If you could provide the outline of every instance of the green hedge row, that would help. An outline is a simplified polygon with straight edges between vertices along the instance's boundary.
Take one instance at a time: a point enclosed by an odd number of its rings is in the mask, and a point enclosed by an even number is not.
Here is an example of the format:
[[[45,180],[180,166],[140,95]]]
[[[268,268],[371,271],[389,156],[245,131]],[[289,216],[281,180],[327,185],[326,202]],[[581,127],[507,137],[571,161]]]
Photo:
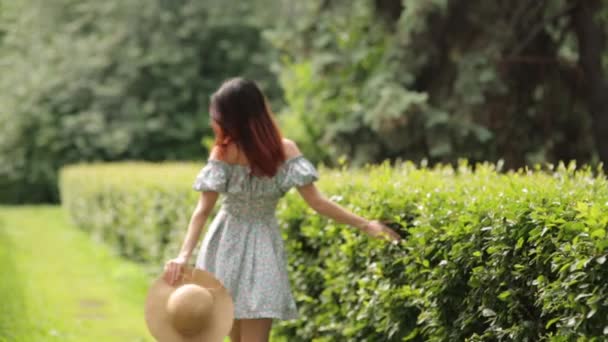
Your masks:
[[[391,167],[387,163],[350,171],[320,169],[319,186],[327,196],[360,215],[388,221],[405,239],[398,245],[389,244],[314,213],[293,190],[281,201],[278,214],[288,249],[290,276],[302,319],[275,325],[291,341],[550,341],[602,341],[608,339],[608,237],[608,186],[605,175],[586,167],[578,168],[573,164],[500,173],[493,164],[468,165],[462,160],[457,167],[437,166],[431,169],[407,162]],[[62,171],[61,186],[63,203],[77,223],[114,244],[125,256],[155,262],[173,253],[181,241],[197,195],[189,187],[200,165],[177,164],[159,165],[118,165],[76,166]]]
[[[201,164],[193,163],[175,163],[121,162],[119,163],[104,163],[74,164],[61,168],[59,178],[59,186],[62,207],[66,210],[73,223],[92,234],[96,240],[105,242],[113,246],[118,254],[133,260],[153,266],[160,264],[166,259],[175,257],[182,244],[192,212],[195,206],[199,194],[190,187]]]

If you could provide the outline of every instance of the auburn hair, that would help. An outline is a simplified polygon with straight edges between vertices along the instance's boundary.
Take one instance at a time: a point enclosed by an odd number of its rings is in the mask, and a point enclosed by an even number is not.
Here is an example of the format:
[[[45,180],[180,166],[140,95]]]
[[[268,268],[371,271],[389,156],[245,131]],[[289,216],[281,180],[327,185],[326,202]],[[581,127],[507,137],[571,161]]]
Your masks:
[[[215,132],[215,144],[218,148],[220,156],[224,156],[229,142],[234,142],[239,149],[243,151],[249,163],[250,171],[257,175],[274,176],[282,163],[286,160],[286,154],[283,145],[282,136],[271,111],[267,99],[255,82],[239,77],[225,80],[218,90],[211,96],[210,107],[211,118],[221,128],[221,132]]]

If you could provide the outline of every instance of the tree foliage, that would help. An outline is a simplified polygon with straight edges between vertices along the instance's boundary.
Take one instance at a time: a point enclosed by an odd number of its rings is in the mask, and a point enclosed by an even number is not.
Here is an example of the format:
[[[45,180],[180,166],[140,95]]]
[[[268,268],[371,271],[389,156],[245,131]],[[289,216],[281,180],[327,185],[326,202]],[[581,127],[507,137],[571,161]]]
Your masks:
[[[296,141],[311,159],[333,165],[347,157],[354,164],[402,159],[454,162],[461,156],[477,161],[504,159],[507,169],[537,163],[576,159],[580,163],[608,162],[608,89],[606,44],[608,5],[599,0],[482,1],[430,0],[312,0],[308,1],[266,0],[247,1],[141,0],[128,1],[24,0],[0,2],[0,178],[0,201],[57,200],[56,173],[59,166],[78,161],[192,159],[200,155],[212,134],[208,126],[207,110],[209,94],[227,77],[241,75],[257,80],[271,99],[285,134]]]
[[[3,13],[0,30],[5,32],[0,54],[3,76],[0,81],[0,172],[4,194],[11,194],[13,200],[57,200],[56,173],[61,165],[78,161],[134,159],[154,160],[173,159],[192,159],[201,155],[201,136],[210,135],[207,113],[209,95],[227,76],[242,75],[258,80],[273,99],[280,94],[267,65],[270,54],[260,33],[259,24],[249,14],[247,6],[232,6],[232,16],[222,16],[221,2],[142,0],[127,1],[23,0]]]
[[[351,156],[355,163],[397,158],[418,159],[429,158],[431,162],[454,162],[458,157],[466,156],[474,160],[504,160],[508,168],[533,163],[575,159],[586,162],[608,161],[607,137],[599,131],[608,129],[607,103],[597,97],[587,100],[588,92],[601,93],[607,80],[601,64],[581,67],[579,42],[594,34],[599,40],[606,31],[606,6],[597,1],[493,1],[419,0],[413,1],[319,0],[298,6],[296,13],[268,35],[282,54],[281,78],[288,104],[284,120],[290,133],[301,139],[309,151],[321,150],[322,160],[330,162],[343,154]],[[581,20],[575,18],[581,9],[595,26],[577,35]],[[592,53],[606,56],[602,46],[598,46]],[[593,78],[599,79],[592,88],[587,87]]]

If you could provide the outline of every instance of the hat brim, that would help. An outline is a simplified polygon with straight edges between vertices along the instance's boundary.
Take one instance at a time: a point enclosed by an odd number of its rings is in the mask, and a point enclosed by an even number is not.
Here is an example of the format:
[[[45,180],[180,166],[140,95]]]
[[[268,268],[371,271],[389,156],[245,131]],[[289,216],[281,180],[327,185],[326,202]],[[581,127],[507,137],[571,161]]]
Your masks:
[[[234,316],[234,307],[232,298],[229,292],[213,274],[205,270],[184,266],[181,280],[172,285],[166,282],[163,275],[159,276],[150,286],[146,300],[145,309],[145,320],[151,334],[160,342],[221,342],[229,333],[232,327]],[[172,325],[166,306],[169,296],[180,286],[188,283],[197,284],[212,292],[214,299],[213,309],[208,324],[208,329],[203,329],[200,333],[193,336],[185,336],[176,331]]]

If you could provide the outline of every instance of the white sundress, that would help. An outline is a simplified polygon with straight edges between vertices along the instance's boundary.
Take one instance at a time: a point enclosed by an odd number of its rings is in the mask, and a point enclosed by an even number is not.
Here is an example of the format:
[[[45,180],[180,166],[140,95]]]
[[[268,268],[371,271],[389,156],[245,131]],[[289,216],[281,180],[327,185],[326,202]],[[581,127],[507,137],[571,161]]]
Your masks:
[[[250,170],[248,166],[228,163],[211,158],[199,172],[191,188],[197,191],[215,191],[221,193],[222,200],[220,209],[208,227],[196,259],[195,267],[210,271],[220,280],[230,293],[234,302],[234,319],[255,318],[272,318],[286,320],[298,318],[298,312],[288,278],[285,249],[275,212],[278,201],[290,188],[305,185],[319,179],[317,171],[311,162],[301,155],[287,159],[273,177],[261,177],[249,174]]]

